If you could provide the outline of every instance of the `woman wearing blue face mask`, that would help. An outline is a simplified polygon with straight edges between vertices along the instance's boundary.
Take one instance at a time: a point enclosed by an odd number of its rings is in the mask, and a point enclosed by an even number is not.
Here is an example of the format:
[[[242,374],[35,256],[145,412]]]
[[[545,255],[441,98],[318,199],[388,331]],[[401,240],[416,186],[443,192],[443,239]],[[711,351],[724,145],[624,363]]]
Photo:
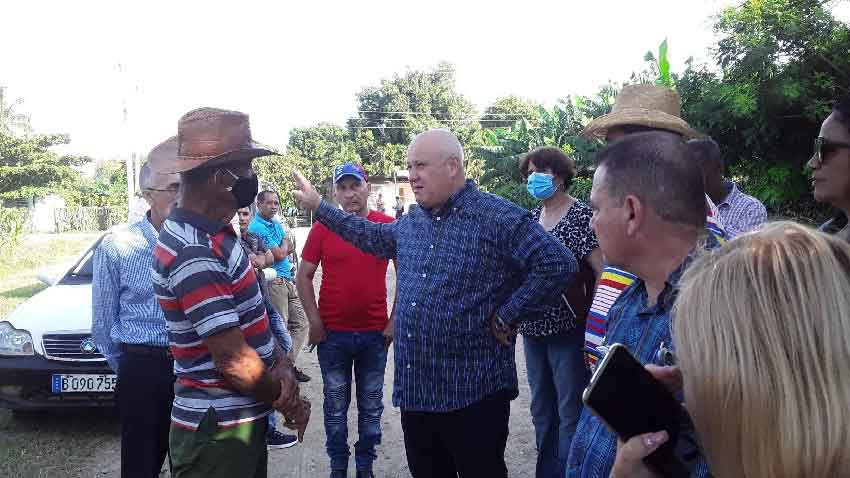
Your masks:
[[[542,147],[528,153],[520,163],[521,172],[527,179],[528,192],[542,203],[531,212],[542,226],[556,237],[572,252],[579,264],[580,270],[569,289],[562,292],[557,306],[548,308],[540,318],[523,322],[518,329],[522,335],[531,397],[531,412],[535,429],[538,454],[536,478],[563,477],[568,453],[581,410],[581,394],[589,378],[583,359],[584,323],[602,266],[602,260],[596,237],[590,226],[592,212],[588,205],[568,194],[570,184],[575,174],[575,164],[560,148]]]

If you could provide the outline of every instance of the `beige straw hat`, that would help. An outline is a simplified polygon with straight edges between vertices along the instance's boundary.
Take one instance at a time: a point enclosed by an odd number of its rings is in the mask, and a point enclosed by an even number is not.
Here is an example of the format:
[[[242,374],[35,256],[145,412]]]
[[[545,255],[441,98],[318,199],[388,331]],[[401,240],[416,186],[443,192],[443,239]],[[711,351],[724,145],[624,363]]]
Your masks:
[[[595,119],[582,131],[581,136],[590,139],[605,139],[609,128],[617,126],[634,125],[666,130],[680,134],[688,139],[704,136],[691,128],[681,117],[681,100],[679,94],[674,90],[664,86],[647,84],[625,86],[618,95],[611,113]]]

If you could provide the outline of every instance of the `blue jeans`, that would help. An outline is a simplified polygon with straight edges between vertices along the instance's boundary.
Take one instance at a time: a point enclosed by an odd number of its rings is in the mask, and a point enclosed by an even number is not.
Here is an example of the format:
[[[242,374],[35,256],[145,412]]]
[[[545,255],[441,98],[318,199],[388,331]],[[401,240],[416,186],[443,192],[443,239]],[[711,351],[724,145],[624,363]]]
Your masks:
[[[376,458],[375,447],[381,440],[380,420],[383,409],[383,388],[387,354],[382,332],[338,332],[328,331],[326,341],[318,345],[318,355],[323,381],[324,401],[323,405],[327,452],[330,458],[331,469],[347,469],[349,457],[347,419],[348,409],[351,401],[352,369],[355,377],[358,415],[358,440],[355,444],[355,460],[357,469],[371,469],[373,462]]]
[[[565,470],[572,440],[582,409],[582,393],[589,380],[589,373],[585,366],[582,349],[584,340],[584,327],[577,327],[563,334],[547,337],[532,337],[524,336],[524,350],[531,397],[531,413],[536,435],[536,445],[538,453],[536,472],[536,478],[561,478],[565,476]]]

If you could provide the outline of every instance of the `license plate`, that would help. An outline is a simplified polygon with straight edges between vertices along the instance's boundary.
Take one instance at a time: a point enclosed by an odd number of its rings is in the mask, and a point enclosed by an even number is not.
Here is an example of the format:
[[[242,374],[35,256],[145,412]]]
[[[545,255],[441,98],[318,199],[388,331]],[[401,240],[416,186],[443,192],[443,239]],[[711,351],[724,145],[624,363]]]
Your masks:
[[[51,379],[52,391],[54,393],[96,392],[114,392],[115,386],[117,382],[117,375],[111,374],[96,375],[82,374],[54,374]]]

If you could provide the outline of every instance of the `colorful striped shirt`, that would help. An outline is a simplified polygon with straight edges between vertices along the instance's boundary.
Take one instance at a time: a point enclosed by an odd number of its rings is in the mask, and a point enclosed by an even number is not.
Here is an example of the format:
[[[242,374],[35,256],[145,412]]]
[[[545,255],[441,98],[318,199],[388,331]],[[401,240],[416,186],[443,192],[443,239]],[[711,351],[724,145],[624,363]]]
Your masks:
[[[265,418],[271,407],[236,390],[218,371],[204,340],[222,331],[236,327],[240,328],[248,345],[254,348],[268,368],[272,365],[275,345],[255,274],[232,226],[226,223],[214,221],[184,209],[175,208],[163,225],[154,254],[153,279],[155,293],[166,316],[170,346],[175,359],[175,396],[171,418],[174,425],[195,430],[209,407],[215,408],[219,426],[226,427]]]

